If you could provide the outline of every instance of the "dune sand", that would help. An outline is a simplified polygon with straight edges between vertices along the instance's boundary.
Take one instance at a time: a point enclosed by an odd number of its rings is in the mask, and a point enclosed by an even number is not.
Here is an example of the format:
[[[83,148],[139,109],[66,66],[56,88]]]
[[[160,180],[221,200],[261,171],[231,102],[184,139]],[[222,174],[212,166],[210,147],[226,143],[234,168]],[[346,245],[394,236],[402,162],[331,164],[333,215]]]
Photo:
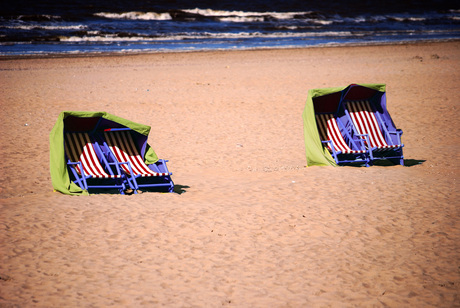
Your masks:
[[[139,306],[196,307],[460,307],[460,257],[459,156],[460,46],[458,42],[362,47],[342,47],[281,50],[183,53],[119,56],[0,59],[0,307],[135,307]],[[49,174],[49,133],[60,112],[65,110],[104,111],[153,127],[148,141],[161,158],[168,159],[178,194],[148,193],[129,196],[106,194],[76,197],[53,192]],[[306,167],[301,116],[308,89],[347,85],[351,83],[386,83],[389,111],[397,127],[402,128],[406,166],[342,167]]]

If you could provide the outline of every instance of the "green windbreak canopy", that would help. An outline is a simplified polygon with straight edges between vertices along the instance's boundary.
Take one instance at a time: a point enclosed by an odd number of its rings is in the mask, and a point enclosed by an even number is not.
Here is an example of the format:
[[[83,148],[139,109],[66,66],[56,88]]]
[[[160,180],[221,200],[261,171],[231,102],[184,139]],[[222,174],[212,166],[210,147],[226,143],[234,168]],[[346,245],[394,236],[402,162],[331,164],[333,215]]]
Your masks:
[[[339,107],[341,102],[346,94],[346,91],[352,86],[359,86],[364,90],[360,92],[366,93],[366,89],[381,92],[385,92],[385,84],[361,84],[359,85],[353,85],[342,87],[337,87],[314,89],[309,90],[307,99],[303,113],[303,123],[307,166],[337,166],[337,165],[326,147],[323,146],[320,139],[315,117],[315,107],[314,100],[318,103],[316,109],[319,106],[326,108],[330,111],[335,113]]]
[[[69,174],[66,161],[64,146],[64,131],[69,132],[87,132],[89,133],[110,128],[129,128],[138,133],[138,140],[145,163],[150,164],[157,162],[158,158],[155,152],[147,143],[147,138],[150,131],[151,127],[146,125],[136,123],[105,112],[91,112],[69,111],[61,112],[53,128],[50,133],[50,171],[53,189],[62,193],[71,195],[76,194],[89,194],[70,180]]]

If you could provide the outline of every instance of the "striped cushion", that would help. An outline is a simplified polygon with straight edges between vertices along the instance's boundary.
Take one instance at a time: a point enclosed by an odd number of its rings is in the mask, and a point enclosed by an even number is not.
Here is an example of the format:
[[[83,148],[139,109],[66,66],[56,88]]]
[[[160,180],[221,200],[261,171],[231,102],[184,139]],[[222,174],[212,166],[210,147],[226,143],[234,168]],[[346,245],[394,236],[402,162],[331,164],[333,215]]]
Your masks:
[[[168,176],[170,173],[160,173],[152,171],[144,162],[136,147],[133,139],[129,131],[107,131],[103,133],[110,149],[115,156],[118,162],[129,162],[134,176],[148,177],[155,176]],[[127,174],[131,175],[130,171],[127,164],[120,165]]]
[[[384,150],[393,148],[400,147],[400,145],[388,145],[383,135],[371,106],[369,102],[363,100],[361,101],[352,101],[348,102],[348,107],[349,113],[356,128],[359,134],[366,134],[369,136],[370,146],[373,147],[377,147],[378,150]]]
[[[319,131],[320,137],[322,141],[326,141],[331,140],[335,151],[339,151],[345,154],[353,154],[364,153],[367,151],[361,150],[353,150],[348,146],[339,130],[336,120],[332,114],[316,114],[316,119]],[[331,153],[332,150],[328,142],[328,148]]]
[[[94,178],[120,178],[122,175],[111,175],[106,173],[99,160],[97,156],[93,145],[87,133],[65,133],[65,150],[68,157],[71,162],[76,162],[80,161],[84,171],[85,175],[90,176]],[[81,175],[82,171],[80,165],[74,165],[77,172]]]

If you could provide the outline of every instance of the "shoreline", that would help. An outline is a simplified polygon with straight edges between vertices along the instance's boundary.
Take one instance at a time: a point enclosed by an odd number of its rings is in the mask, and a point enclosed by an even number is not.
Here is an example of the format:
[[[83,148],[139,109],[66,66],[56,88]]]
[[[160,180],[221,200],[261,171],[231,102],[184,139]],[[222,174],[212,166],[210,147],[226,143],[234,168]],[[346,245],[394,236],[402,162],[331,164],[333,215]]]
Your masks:
[[[37,54],[11,55],[0,55],[0,61],[14,60],[19,59],[43,59],[66,58],[83,58],[102,57],[100,58],[111,57],[138,56],[147,55],[182,54],[204,53],[235,52],[260,51],[289,50],[319,49],[328,48],[344,48],[367,47],[412,45],[439,44],[460,42],[460,38],[451,38],[449,39],[442,39],[409,41],[391,42],[354,43],[344,44],[338,44],[332,43],[300,47],[269,47],[253,48],[231,49],[214,49],[192,50],[173,50],[173,49],[165,51],[132,51],[126,52],[122,51],[108,52],[97,52],[75,53],[59,53]]]

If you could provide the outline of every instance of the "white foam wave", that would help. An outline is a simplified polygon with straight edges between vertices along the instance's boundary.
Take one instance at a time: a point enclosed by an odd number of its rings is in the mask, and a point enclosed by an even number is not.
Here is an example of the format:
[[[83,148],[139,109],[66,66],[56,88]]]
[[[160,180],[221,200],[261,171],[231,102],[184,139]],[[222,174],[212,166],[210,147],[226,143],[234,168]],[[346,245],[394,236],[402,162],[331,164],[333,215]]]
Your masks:
[[[29,24],[31,25],[0,25],[0,28],[7,29],[29,30],[80,30],[88,28],[86,27],[88,26],[82,25],[73,25],[65,26],[59,25],[61,26],[49,25],[35,25]]]
[[[414,17],[396,16],[388,16],[388,18],[395,20],[399,22],[413,21],[416,22],[425,21],[428,19],[424,17]]]
[[[156,39],[152,38],[128,37],[118,37],[114,35],[100,35],[96,36],[84,36],[80,37],[78,36],[64,37],[62,36],[58,38],[62,42],[130,42],[149,41],[153,41]]]
[[[223,17],[217,18],[221,21],[226,22],[233,22],[237,23],[241,22],[262,22],[264,21],[264,17],[253,17],[247,16],[249,17],[241,16],[230,16],[228,17]]]
[[[261,22],[272,19],[281,20],[297,20],[314,24],[327,25],[334,23],[351,22],[355,23],[378,22],[382,22],[390,20],[400,22],[422,22],[432,18],[432,14],[428,16],[422,14],[413,16],[401,14],[385,15],[346,17],[338,15],[323,17],[319,15],[312,18],[312,11],[284,12],[270,12],[234,11],[219,10],[195,8],[193,9],[181,9],[182,12],[192,15],[198,15],[206,17],[210,17],[225,22],[233,22],[237,23],[248,22]],[[147,20],[173,20],[173,14],[166,12],[163,13],[132,11],[130,12],[115,13],[107,12],[94,13],[95,16],[112,19]]]
[[[170,14],[168,13],[145,12],[140,12],[132,11],[134,12],[114,13],[104,12],[96,13],[93,15],[100,17],[111,19],[120,19],[141,20],[171,20],[172,18]]]
[[[328,20],[312,19],[308,19],[307,21],[313,24],[324,25],[329,25],[335,22],[335,20]]]
[[[38,15],[34,16],[37,18],[46,19],[52,20],[50,19],[61,19],[61,16],[56,15],[52,15],[44,14],[42,15]],[[20,20],[22,20],[21,19],[33,17],[33,15],[20,15],[16,18]]]
[[[310,11],[298,12],[256,12],[234,11],[230,11],[194,8],[196,9],[188,9],[180,10],[186,13],[199,15],[207,17],[214,17],[220,20],[230,22],[260,22],[265,20],[265,18],[272,18],[282,20],[291,19],[312,13]],[[140,12],[134,11],[132,12],[115,13],[105,12],[96,13],[93,15],[100,17],[112,19],[150,20],[171,20],[172,18],[171,14],[166,12],[165,13],[149,12]]]
[[[303,15],[311,13],[311,11],[299,12],[256,12],[234,11],[217,10],[207,9],[202,9],[197,8],[193,9],[189,9],[181,10],[188,13],[197,14],[205,16],[217,17],[221,16],[222,17],[228,16],[243,17],[273,17],[277,19],[291,19],[299,15]]]
[[[391,22],[395,21],[398,22],[409,22],[407,21],[416,22],[423,22],[428,20],[429,18],[422,16],[413,16],[393,15],[376,15],[372,16],[359,16],[351,18],[349,17],[344,17],[336,16],[333,21],[339,23],[345,22],[352,23],[358,23],[377,22],[377,23],[390,21]]]
[[[329,32],[291,32],[269,33],[254,32],[222,33],[212,33],[208,32],[200,33],[180,33],[157,37],[119,37],[114,34],[87,36],[82,36],[60,37],[60,42],[141,42],[169,41],[196,40],[223,39],[241,39],[262,38],[279,39],[288,38],[297,38],[320,37],[340,37],[365,35],[365,33],[352,33],[348,31],[331,31]]]

